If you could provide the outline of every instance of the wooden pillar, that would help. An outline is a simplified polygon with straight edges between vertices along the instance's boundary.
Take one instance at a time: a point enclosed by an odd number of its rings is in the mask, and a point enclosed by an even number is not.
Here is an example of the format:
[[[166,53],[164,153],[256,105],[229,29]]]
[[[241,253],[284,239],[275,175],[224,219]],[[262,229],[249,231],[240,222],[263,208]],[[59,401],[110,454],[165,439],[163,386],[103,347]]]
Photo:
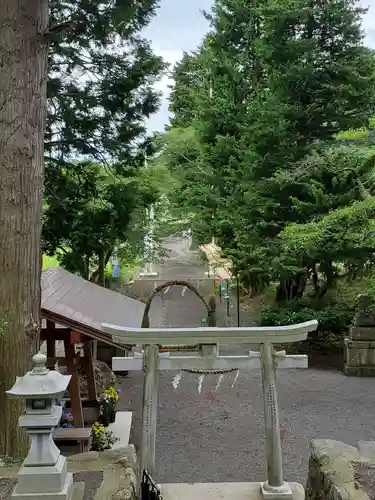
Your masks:
[[[96,400],[97,398],[94,367],[93,364],[92,341],[88,339],[84,339],[84,356],[83,360],[84,368],[87,378],[88,394],[89,400]]]
[[[55,337],[52,331],[49,336],[48,336],[46,340],[47,350],[47,360],[51,359],[56,357],[56,341]],[[47,330],[55,330],[55,322],[49,320],[46,321]],[[48,360],[47,362],[47,366],[50,370],[54,368],[54,363],[48,363]]]
[[[83,411],[81,398],[79,386],[79,379],[78,375],[77,364],[78,360],[75,354],[75,349],[74,345],[71,340],[65,339],[64,342],[65,354],[67,366],[68,373],[71,374],[71,379],[69,385],[69,390],[72,409],[73,420],[73,424],[75,428],[80,428],[84,427]]]

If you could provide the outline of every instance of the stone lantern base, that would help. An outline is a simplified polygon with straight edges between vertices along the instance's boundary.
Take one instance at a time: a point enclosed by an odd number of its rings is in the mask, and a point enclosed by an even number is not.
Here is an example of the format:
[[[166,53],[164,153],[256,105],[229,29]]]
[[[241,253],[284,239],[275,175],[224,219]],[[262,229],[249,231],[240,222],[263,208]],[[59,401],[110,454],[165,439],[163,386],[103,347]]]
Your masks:
[[[23,465],[20,470],[17,477],[18,481],[12,493],[12,499],[39,500],[37,499],[54,500],[82,500],[84,492],[84,483],[73,483],[73,474],[67,472],[67,462],[65,457],[60,455],[55,465],[51,466],[35,466],[31,467]]]

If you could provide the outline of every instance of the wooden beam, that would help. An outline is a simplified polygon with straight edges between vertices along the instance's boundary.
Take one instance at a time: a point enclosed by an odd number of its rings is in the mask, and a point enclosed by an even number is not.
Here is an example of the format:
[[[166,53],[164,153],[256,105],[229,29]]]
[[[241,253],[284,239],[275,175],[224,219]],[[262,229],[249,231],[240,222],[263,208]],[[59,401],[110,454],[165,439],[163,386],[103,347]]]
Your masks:
[[[71,379],[69,385],[69,390],[71,403],[72,407],[73,423],[75,428],[80,428],[84,427],[83,411],[81,398],[79,386],[79,379],[77,367],[77,361],[78,359],[75,354],[75,349],[74,345],[70,343],[68,339],[64,340],[65,354],[68,373],[71,374]]]
[[[131,351],[133,346],[131,345],[121,345],[113,341],[112,337],[101,330],[92,327],[78,322],[64,316],[42,308],[41,314],[43,318],[48,319],[57,323],[57,324],[64,325],[68,328],[87,336],[88,337],[105,343],[114,347],[122,348]]]
[[[88,394],[89,400],[96,400],[97,398],[96,386],[95,379],[95,375],[93,363],[92,344],[94,341],[86,340],[84,343],[84,355],[83,362],[85,371],[87,378]]]
[[[42,341],[46,341],[51,338],[55,340],[62,340],[64,341],[69,339],[70,341],[70,329],[68,328],[46,328],[41,330],[41,332],[40,337]]]

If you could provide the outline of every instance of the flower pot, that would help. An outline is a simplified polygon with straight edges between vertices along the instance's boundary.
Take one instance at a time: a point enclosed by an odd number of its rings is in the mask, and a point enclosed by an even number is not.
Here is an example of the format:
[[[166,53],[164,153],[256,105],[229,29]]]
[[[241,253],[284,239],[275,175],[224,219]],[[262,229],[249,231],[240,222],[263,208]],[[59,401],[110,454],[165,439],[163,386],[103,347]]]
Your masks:
[[[115,407],[112,407],[110,421],[110,423],[114,423],[116,419],[116,411]]]
[[[103,426],[106,427],[111,423],[112,423],[112,405],[111,405],[107,403],[103,403],[101,407],[100,421]]]

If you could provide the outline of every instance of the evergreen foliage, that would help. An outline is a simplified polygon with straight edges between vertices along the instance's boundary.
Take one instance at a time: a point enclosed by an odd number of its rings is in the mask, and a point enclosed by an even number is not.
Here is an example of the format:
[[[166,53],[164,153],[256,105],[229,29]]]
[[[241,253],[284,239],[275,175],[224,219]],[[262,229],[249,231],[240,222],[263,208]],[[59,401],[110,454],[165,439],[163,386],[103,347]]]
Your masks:
[[[151,140],[146,135],[145,120],[158,109],[159,97],[153,87],[165,68],[163,61],[153,53],[148,41],[141,37],[140,32],[150,21],[158,4],[158,0],[117,0],[113,3],[106,0],[50,0],[51,17],[48,91],[48,115],[45,145],[45,197],[43,249],[49,256],[59,252],[63,266],[88,278],[98,276],[97,267],[106,263],[117,245],[127,240],[129,228],[135,214],[139,215],[141,207],[147,206],[158,196],[152,186],[143,183],[139,175],[145,156],[153,154]]]
[[[255,293],[271,280],[278,281],[277,301],[290,301],[303,296],[308,280],[323,276],[320,294],[331,285],[336,260],[351,269],[363,267],[372,256],[371,224],[359,227],[365,220],[371,201],[363,202],[364,186],[368,186],[374,167],[370,118],[374,111],[374,52],[364,46],[361,22],[364,11],[355,0],[318,1],[314,0],[271,0],[265,1],[215,0],[212,12],[207,14],[211,28],[198,51],[185,55],[174,71],[175,83],[171,97],[172,125],[165,136],[166,162],[181,180],[180,205],[194,215],[193,229],[202,242],[213,236],[231,259],[246,285]],[[335,235],[334,244],[327,241]],[[351,230],[344,231],[343,224]]]

